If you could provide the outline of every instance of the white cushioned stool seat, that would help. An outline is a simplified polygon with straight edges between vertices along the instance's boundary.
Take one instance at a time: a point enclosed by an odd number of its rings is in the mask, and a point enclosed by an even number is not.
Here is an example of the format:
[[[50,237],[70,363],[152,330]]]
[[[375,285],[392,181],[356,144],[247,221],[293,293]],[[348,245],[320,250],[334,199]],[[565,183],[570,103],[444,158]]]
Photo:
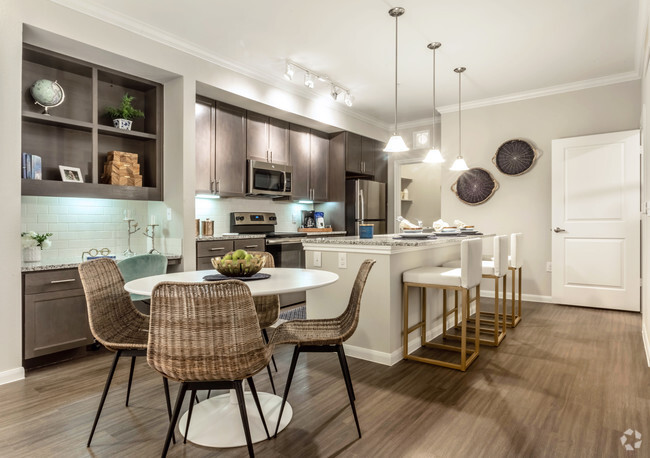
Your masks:
[[[409,270],[403,273],[403,282],[436,285],[454,286],[461,287],[461,273],[460,262],[459,260],[457,268],[441,267],[422,267]]]
[[[490,260],[483,259],[481,264],[482,270],[482,275],[494,275],[495,266],[494,261]],[[443,263],[442,268],[453,268],[455,267],[460,268],[460,260],[454,260]]]

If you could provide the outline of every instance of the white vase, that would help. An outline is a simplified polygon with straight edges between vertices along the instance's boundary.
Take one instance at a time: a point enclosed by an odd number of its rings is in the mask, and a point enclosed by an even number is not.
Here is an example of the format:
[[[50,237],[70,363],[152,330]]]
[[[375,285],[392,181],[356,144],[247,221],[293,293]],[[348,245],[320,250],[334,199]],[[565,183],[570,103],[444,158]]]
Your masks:
[[[133,121],[119,118],[113,120],[114,127],[119,129],[126,130],[131,130],[132,124],[132,122]]]
[[[29,247],[23,248],[23,262],[41,262],[41,248],[37,246],[35,247]]]

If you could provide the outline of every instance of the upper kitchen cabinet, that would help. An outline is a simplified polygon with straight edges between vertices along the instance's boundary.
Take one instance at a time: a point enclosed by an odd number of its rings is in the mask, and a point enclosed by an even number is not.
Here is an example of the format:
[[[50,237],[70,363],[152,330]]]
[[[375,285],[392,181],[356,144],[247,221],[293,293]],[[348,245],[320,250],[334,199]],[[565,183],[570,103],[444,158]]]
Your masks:
[[[247,112],[246,123],[246,157],[249,159],[280,164],[289,164],[289,123],[285,121],[280,120],[252,112]]]
[[[223,196],[245,196],[246,170],[246,110],[201,97],[197,97],[195,108],[196,126],[196,189],[196,194],[217,194]]]
[[[386,182],[387,178],[387,158],[383,150],[383,143],[376,140],[349,132],[341,132],[340,134],[336,134],[335,137],[341,136],[339,141],[343,141],[345,152],[345,170],[348,176],[357,176],[365,178],[372,178],[377,181]]]
[[[162,200],[162,133],[163,91],[161,84],[65,56],[52,51],[25,44],[23,48],[22,91],[22,152],[41,157],[41,179],[22,179],[22,195],[77,197],[146,200]],[[100,183],[110,151],[135,152],[138,156],[139,173],[142,177],[142,186],[123,186]],[[39,79],[55,80],[63,89],[66,95],[62,104],[43,113],[43,108],[35,104],[29,89]],[[134,97],[133,106],[144,112],[144,118],[134,120],[132,130],[121,130],[113,127],[112,121],[105,113],[107,106],[118,106],[125,92]],[[62,181],[59,165],[80,169],[83,183]]]
[[[328,201],[328,176],[329,154],[329,140],[325,134],[305,127],[291,124],[290,129],[290,152],[293,170],[292,179],[292,199],[297,200],[311,200],[319,202]]]

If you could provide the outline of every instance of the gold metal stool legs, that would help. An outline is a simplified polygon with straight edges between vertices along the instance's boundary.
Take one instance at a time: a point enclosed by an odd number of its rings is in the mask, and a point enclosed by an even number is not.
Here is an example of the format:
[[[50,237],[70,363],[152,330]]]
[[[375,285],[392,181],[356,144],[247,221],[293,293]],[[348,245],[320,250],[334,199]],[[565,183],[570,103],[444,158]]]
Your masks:
[[[478,357],[480,345],[480,285],[475,286],[475,297],[471,299],[469,290],[459,287],[452,287],[444,285],[439,285],[412,283],[404,282],[403,290],[403,358],[439,366],[464,371]],[[443,290],[443,339],[450,336],[447,332],[447,318],[453,312],[455,316],[455,325],[459,325],[461,329],[460,342],[460,347],[446,344],[430,342],[426,341],[426,290],[429,287]],[[419,328],[421,335],[421,346],[451,351],[460,352],[460,364],[430,358],[410,355],[408,351],[408,335]],[[409,313],[409,290],[411,286],[421,288],[421,321],[409,327],[408,317]],[[474,329],[474,349],[470,353],[467,348],[467,337],[470,306],[471,302],[476,302],[476,309]],[[456,299],[455,308],[448,312],[446,290],[454,290]],[[462,302],[460,310],[460,325],[458,321],[458,291],[462,296]]]
[[[520,268],[508,267],[512,274],[512,283],[511,304],[512,310],[507,323],[508,327],[515,327],[521,321],[522,315],[522,267],[518,267]],[[516,277],[518,277],[517,306],[515,306],[515,293]]]

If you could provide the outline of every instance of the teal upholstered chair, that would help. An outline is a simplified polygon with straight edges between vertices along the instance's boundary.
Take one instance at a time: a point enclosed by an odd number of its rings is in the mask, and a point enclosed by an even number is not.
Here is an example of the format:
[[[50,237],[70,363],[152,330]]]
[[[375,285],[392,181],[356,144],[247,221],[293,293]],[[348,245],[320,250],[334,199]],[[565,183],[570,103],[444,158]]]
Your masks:
[[[165,255],[158,254],[144,254],[130,257],[118,262],[118,267],[124,279],[125,283],[136,279],[151,276],[165,274],[167,270],[168,261]],[[135,302],[140,301],[149,300],[149,296],[131,294],[131,300]]]

